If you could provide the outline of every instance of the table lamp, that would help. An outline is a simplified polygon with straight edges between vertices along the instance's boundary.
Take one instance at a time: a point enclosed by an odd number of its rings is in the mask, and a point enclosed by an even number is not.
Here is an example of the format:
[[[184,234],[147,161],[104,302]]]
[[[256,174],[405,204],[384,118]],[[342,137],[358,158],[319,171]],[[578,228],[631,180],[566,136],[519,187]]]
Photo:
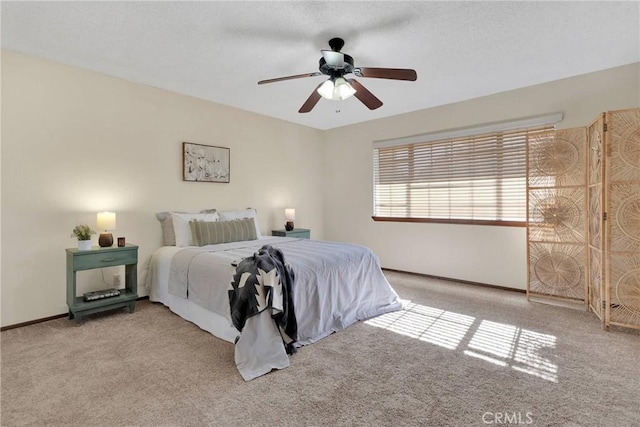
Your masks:
[[[285,229],[286,231],[290,231],[294,229],[295,211],[296,210],[292,208],[288,208],[286,209],[285,210],[285,216],[286,220]]]
[[[113,245],[113,235],[107,231],[116,229],[116,214],[113,212],[97,212],[97,228],[105,231],[100,234],[98,243],[100,247],[109,247]]]

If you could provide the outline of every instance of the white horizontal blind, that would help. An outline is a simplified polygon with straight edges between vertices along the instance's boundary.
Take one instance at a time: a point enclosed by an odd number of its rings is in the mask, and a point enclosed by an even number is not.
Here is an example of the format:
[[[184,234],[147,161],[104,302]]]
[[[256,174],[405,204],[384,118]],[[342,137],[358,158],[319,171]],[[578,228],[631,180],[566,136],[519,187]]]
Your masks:
[[[464,136],[434,141],[403,144],[378,144],[374,149],[374,218],[395,218],[437,220],[449,222],[512,222],[517,223],[526,221],[526,149],[528,140],[555,129],[552,124],[523,129],[505,130],[478,135]]]

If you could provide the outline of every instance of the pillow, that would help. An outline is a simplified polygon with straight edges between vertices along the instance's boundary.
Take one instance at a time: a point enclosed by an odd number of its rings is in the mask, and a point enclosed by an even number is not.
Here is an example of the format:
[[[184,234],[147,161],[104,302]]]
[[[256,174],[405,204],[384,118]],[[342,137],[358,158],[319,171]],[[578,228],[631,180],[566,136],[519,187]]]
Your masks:
[[[173,221],[171,215],[172,212],[167,211],[165,212],[160,212],[156,213],[156,218],[160,221],[163,234],[163,242],[164,246],[175,246],[176,243],[175,238],[175,234],[173,225]],[[183,211],[178,213],[184,213]]]
[[[253,218],[255,224],[256,236],[257,240],[262,238],[259,228],[257,215],[257,211],[253,208],[249,208],[245,209],[229,211],[225,211],[219,212],[221,222],[222,221],[228,221],[238,219]]]
[[[223,243],[253,240],[257,238],[255,231],[255,223],[253,218],[242,219],[227,221],[222,221],[210,222],[198,220],[190,220],[189,224],[195,245],[200,246]]]
[[[190,228],[189,221],[194,220],[208,221],[210,222],[219,221],[220,218],[217,212],[205,214],[193,214],[172,212],[171,214],[175,236],[175,245],[180,247],[196,245],[192,237]]]

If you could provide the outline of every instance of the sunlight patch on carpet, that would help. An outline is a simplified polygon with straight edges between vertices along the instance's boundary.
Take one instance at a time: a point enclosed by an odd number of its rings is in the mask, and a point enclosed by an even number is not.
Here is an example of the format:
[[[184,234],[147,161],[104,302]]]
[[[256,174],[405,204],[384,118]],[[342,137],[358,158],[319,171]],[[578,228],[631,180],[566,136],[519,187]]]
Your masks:
[[[449,349],[456,349],[460,342],[464,337],[476,318],[408,302],[405,310],[389,313],[365,321],[366,324],[386,329],[393,332],[433,344]]]
[[[364,322],[369,325],[385,329],[412,338],[452,350],[460,350],[464,354],[505,368],[510,367],[515,370],[553,382],[558,382],[558,366],[542,354],[556,348],[556,337],[524,329],[517,326],[490,321],[409,302],[403,310],[382,315]]]
[[[542,356],[540,352],[545,348],[556,348],[556,337],[551,335],[543,334],[524,329],[517,326],[482,320],[472,337],[464,353],[474,357],[481,355],[486,359],[492,359],[496,362],[500,362],[511,367],[516,370],[548,380],[557,382],[558,366]]]

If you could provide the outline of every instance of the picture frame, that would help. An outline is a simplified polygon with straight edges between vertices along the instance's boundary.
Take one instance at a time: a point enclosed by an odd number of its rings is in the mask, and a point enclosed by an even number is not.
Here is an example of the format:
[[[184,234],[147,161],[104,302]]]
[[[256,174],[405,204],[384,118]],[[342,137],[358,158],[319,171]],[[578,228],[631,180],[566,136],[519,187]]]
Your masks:
[[[183,154],[182,158],[183,164],[183,181],[225,183],[230,183],[230,149],[225,147],[212,146],[187,142],[183,142]]]

